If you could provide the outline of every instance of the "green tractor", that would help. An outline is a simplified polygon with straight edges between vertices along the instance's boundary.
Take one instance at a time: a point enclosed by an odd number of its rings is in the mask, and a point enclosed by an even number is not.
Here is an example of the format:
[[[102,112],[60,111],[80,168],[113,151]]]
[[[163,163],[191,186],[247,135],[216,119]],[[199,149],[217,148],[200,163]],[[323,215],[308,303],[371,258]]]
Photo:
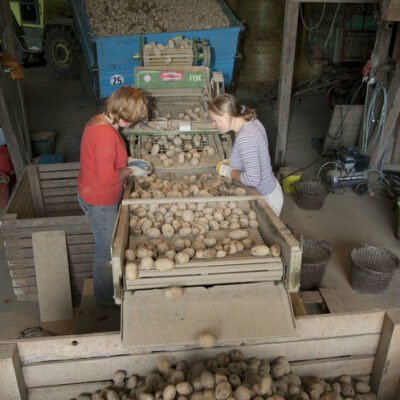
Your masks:
[[[70,78],[78,76],[80,71],[80,66],[81,48],[75,33],[73,22],[69,6],[66,0],[11,0],[10,5],[14,19],[18,50],[21,61],[26,60],[30,54],[44,54],[50,66],[57,72],[60,77],[66,78]]]

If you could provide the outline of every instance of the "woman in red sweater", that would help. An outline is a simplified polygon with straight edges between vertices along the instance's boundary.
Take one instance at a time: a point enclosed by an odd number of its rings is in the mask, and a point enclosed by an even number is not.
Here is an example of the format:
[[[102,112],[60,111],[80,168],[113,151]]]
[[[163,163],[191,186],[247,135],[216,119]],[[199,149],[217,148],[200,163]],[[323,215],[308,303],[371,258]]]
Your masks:
[[[125,143],[119,132],[119,128],[124,128],[141,119],[147,114],[146,102],[140,91],[128,86],[122,86],[107,99],[105,112],[92,117],[85,126],[82,137],[80,155],[80,171],[78,177],[78,199],[83,210],[90,222],[92,231],[94,235],[95,248],[93,268],[93,274],[94,296],[100,306],[113,305],[113,288],[112,271],[110,263],[110,252],[111,238],[123,189],[124,180],[131,175],[148,175],[145,171],[136,167],[128,167],[127,162],[127,152]]]

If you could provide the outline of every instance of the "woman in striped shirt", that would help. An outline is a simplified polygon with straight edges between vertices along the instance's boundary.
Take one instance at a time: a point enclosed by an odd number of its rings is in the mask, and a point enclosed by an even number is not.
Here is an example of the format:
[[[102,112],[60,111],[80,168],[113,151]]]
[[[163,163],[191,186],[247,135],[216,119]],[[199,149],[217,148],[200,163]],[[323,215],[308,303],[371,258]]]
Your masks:
[[[220,165],[217,170],[220,175],[234,179],[248,186],[252,186],[261,194],[265,196],[265,200],[279,217],[283,203],[283,196],[281,187],[273,173],[270,158],[267,135],[264,127],[260,121],[256,118],[256,114],[254,110],[241,105],[236,97],[230,94],[222,94],[214,99],[208,106],[209,115],[216,127],[221,133],[225,133],[229,131],[234,131],[235,135],[235,140],[228,163]]]

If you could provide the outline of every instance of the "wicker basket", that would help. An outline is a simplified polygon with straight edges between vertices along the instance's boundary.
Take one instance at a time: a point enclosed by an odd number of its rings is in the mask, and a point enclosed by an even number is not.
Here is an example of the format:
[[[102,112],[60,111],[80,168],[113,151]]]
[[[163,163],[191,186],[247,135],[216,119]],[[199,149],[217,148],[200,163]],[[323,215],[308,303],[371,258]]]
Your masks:
[[[326,267],[331,255],[332,245],[325,241],[306,240],[304,240],[301,269],[300,286],[301,290],[307,290],[319,287],[325,273]]]
[[[39,130],[35,131],[31,131],[30,133],[32,152],[33,157],[37,157],[43,154],[51,154],[55,152],[56,144],[56,132],[48,130]]]
[[[363,246],[365,247],[353,249],[350,254],[352,264],[351,265],[351,286],[360,293],[367,294],[379,294],[386,290],[399,263],[399,259],[393,253],[386,249],[372,246]]]
[[[295,184],[295,199],[296,203],[300,208],[307,209],[312,209],[314,210],[322,208],[325,198],[328,193],[328,191],[325,187],[320,181],[316,180],[305,180]]]

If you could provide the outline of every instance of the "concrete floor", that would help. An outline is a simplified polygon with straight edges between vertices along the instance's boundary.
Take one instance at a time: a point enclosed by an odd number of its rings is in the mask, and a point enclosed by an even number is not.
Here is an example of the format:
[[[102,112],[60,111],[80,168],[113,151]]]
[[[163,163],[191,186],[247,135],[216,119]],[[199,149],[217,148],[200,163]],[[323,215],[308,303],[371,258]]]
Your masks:
[[[336,307],[337,312],[363,310],[380,308],[384,309],[400,307],[400,274],[397,270],[386,293],[373,296],[362,295],[353,290],[350,285],[351,269],[349,254],[353,248],[366,244],[386,247],[400,257],[400,244],[394,234],[397,223],[397,211],[393,209],[393,203],[380,195],[378,186],[372,195],[358,196],[350,188],[341,194],[329,194],[322,209],[317,211],[308,211],[299,208],[295,203],[292,195],[285,194],[285,200],[281,218],[293,231],[299,237],[327,241],[333,245],[333,252],[321,286],[332,289],[337,300]],[[90,95],[84,94],[80,80],[59,81],[48,67],[37,67],[26,70],[26,77],[23,82],[30,129],[52,129],[58,132],[56,152],[65,153],[67,144],[71,138],[79,138],[86,121],[101,108]],[[76,309],[74,319],[70,321],[47,323],[40,323],[38,306],[36,302],[16,302],[2,248],[0,252],[0,312],[2,324],[0,324],[0,339],[9,339],[18,337],[21,331],[27,328],[39,326],[57,334],[85,333],[119,329],[119,311],[111,309],[99,309],[95,306],[88,286],[85,290],[80,310]],[[325,137],[331,112],[325,103],[323,96],[313,95],[302,99],[292,107],[287,154],[287,165],[300,167],[319,157],[309,142],[310,138]],[[262,103],[263,98],[262,93],[246,93],[239,90],[237,94],[243,103],[256,108],[259,116],[267,128],[271,143],[275,143],[274,108]],[[319,166],[326,160],[322,160],[304,173],[305,177],[315,176]]]

